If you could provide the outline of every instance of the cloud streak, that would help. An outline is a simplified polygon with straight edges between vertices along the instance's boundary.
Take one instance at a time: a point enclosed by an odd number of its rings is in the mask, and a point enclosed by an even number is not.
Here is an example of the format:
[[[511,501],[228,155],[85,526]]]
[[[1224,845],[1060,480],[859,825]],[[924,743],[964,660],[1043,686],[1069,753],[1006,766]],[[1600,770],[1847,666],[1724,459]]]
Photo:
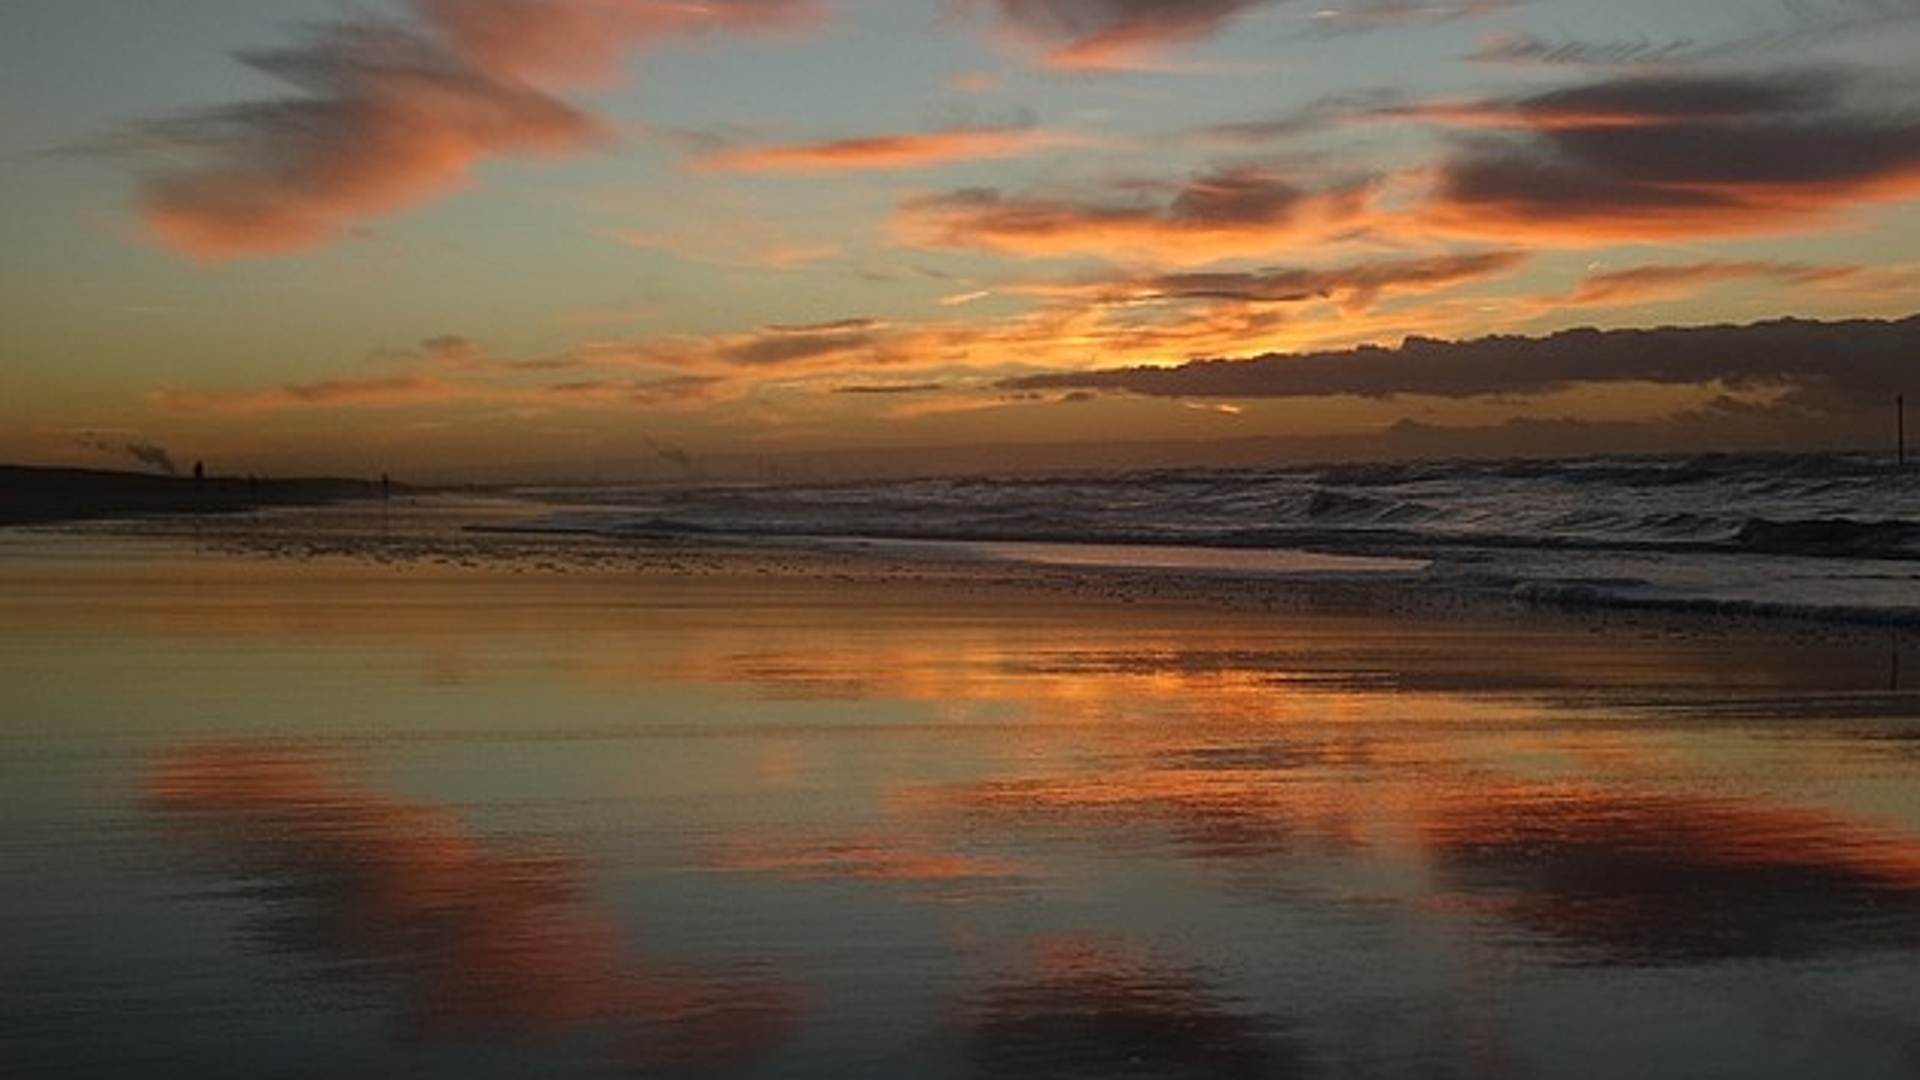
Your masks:
[[[1176,3],[1159,0],[977,0],[962,6],[967,10],[990,7],[1003,34],[1018,46],[1039,50],[1043,66],[1071,70],[1113,70],[1147,65],[1165,49],[1216,36],[1237,18],[1259,9],[1276,6],[1288,0],[1186,0]]]
[[[556,157],[579,153],[611,140],[605,123],[557,95],[558,88],[605,73],[622,52],[649,40],[706,29],[786,24],[811,8],[801,0],[688,4],[590,0],[415,0],[412,20],[363,16],[319,25],[293,44],[241,53],[239,60],[295,91],[291,96],[218,108],[143,124],[134,133],[140,144],[170,149],[179,160],[144,177],[137,198],[139,213],[161,244],[205,260],[284,252],[321,245],[345,235],[366,220],[414,206],[461,186],[478,162],[500,157]]]
[[[1622,304],[1689,295],[1700,288],[1735,281],[1766,280],[1794,286],[1829,284],[1861,276],[1862,268],[1849,266],[1823,266],[1760,260],[1747,260],[1668,265],[1649,265],[1590,274],[1565,300],[1574,305]]]
[[[1128,198],[1101,202],[1006,194],[996,189],[977,188],[907,199],[900,208],[895,225],[909,240],[929,247],[985,250],[1032,256],[1102,254],[1127,259],[1151,257],[1188,265],[1220,258],[1269,254],[1289,243],[1328,238],[1357,227],[1367,207],[1367,188],[1361,185],[1311,191],[1272,171],[1252,167],[1224,169],[1197,176],[1177,186],[1143,185]]]
[[[1321,8],[1313,14],[1313,27],[1325,33],[1355,33],[1379,30],[1417,23],[1445,22],[1489,16],[1517,8],[1522,0],[1455,0],[1443,3],[1423,2],[1419,0],[1354,0],[1342,6]]]
[[[1526,262],[1527,254],[1517,251],[1488,252],[1369,262],[1322,269],[1299,268],[1252,271],[1207,271],[1167,273],[1100,288],[1109,302],[1132,303],[1159,302],[1219,302],[1249,304],[1287,304],[1319,299],[1335,301],[1348,308],[1367,308],[1387,292],[1428,291],[1508,273]]]
[[[868,136],[815,142],[726,150],[706,156],[701,162],[710,168],[741,172],[831,172],[911,169],[956,162],[990,160],[1016,157],[1038,150],[1070,144],[1074,140],[1057,133],[1021,129],[968,129],[934,132]]]
[[[567,83],[609,76],[629,49],[712,31],[759,32],[783,30],[804,26],[823,16],[816,0],[708,0],[699,3],[670,0],[413,0],[414,9],[460,54],[476,66],[504,77]]]
[[[297,407],[395,408],[446,403],[466,397],[466,391],[458,384],[437,377],[415,374],[361,379],[333,379],[287,385],[262,390],[228,394],[170,389],[159,391],[156,397],[164,407],[182,413],[207,412],[250,413]]]

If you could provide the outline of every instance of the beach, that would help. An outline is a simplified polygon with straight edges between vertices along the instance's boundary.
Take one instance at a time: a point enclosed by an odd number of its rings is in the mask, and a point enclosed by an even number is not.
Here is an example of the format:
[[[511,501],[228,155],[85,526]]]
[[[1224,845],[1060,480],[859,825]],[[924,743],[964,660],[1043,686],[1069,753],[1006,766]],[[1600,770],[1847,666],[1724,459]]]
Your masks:
[[[751,545],[521,529],[531,510],[512,500],[448,496],[0,530],[0,681],[6,697],[0,946],[11,973],[0,1037],[22,1075],[155,1077],[229,1071],[278,1076],[1909,1076],[1920,1054],[1920,656],[1909,628],[1665,610],[1570,610],[1504,594],[1424,593],[1394,564],[1262,570],[1046,562],[889,544]]]

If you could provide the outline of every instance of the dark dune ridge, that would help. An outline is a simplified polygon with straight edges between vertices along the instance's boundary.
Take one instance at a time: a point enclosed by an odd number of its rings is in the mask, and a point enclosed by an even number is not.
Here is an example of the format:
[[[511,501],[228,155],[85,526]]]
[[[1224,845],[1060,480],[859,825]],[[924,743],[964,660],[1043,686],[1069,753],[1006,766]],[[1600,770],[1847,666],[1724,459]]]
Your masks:
[[[230,513],[270,506],[310,506],[352,499],[375,498],[401,489],[378,480],[329,477],[274,478],[213,476],[191,477],[67,467],[0,465],[0,526],[158,514]]]

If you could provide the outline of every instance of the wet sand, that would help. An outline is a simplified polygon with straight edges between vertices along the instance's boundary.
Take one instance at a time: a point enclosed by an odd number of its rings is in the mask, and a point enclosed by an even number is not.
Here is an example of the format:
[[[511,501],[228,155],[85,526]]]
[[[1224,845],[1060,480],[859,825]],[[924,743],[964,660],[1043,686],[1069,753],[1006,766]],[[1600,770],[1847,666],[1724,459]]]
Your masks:
[[[6,689],[0,948],[12,971],[0,1037],[26,1075],[179,1076],[237,1067],[269,1075],[1206,1076],[1384,1075],[1905,1076],[1920,1042],[1920,705],[1906,641],[1887,631],[1543,611],[1498,598],[1406,599],[1376,578],[1244,579],[529,536],[501,530],[525,511],[513,503],[413,499],[242,516],[0,530],[0,682]]]

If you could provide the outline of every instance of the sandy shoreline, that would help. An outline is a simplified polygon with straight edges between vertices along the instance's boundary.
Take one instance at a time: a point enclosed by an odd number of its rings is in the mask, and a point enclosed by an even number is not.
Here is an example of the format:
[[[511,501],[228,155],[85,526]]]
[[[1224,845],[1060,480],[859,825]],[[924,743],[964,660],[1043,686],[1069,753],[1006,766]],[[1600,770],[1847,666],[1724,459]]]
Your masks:
[[[1298,573],[1244,572],[1093,563],[1071,564],[984,555],[989,546],[881,541],[754,538],[752,542],[678,536],[621,538],[521,527],[543,516],[544,506],[512,498],[448,494],[274,507],[214,515],[156,515],[14,526],[13,533],[60,536],[137,537],[178,540],[203,553],[302,563],[321,561],[381,567],[398,574],[453,568],[521,575],[637,575],[692,579],[777,578],[803,583],[945,589],[1001,600],[1069,597],[1089,602],[1299,614],[1347,614],[1423,620],[1468,619],[1478,623],[1560,623],[1575,629],[1687,634],[1760,633],[1920,644],[1920,629],[1745,612],[1569,607],[1528,598],[1503,588],[1431,588],[1414,567],[1344,572],[1313,567]]]
[[[483,600],[490,617],[505,617],[519,603],[577,602],[583,612],[597,605],[704,605],[759,620],[772,609],[840,609],[852,620],[886,609],[964,612],[981,621],[1053,619],[1064,636],[1120,622],[1266,636],[1284,630],[1330,656],[1329,665],[1416,684],[1439,682],[1494,692],[1553,685],[1573,694],[1647,686],[1662,696],[1679,683],[1696,692],[1722,686],[1735,697],[1786,694],[1786,714],[1808,711],[1792,694],[1865,694],[1845,707],[1901,711],[1920,661],[1920,632],[1908,628],[1680,611],[1554,607],[1501,592],[1437,590],[1404,573],[1229,575],[968,559],[930,550],[731,546],[515,530],[541,509],[532,503],[465,496],[432,497],[270,509],[217,517],[164,517],[0,530],[17,554],[75,553],[123,542],[145,544],[161,576],[168,558],[190,557],[202,577],[383,589],[382,582]]]

